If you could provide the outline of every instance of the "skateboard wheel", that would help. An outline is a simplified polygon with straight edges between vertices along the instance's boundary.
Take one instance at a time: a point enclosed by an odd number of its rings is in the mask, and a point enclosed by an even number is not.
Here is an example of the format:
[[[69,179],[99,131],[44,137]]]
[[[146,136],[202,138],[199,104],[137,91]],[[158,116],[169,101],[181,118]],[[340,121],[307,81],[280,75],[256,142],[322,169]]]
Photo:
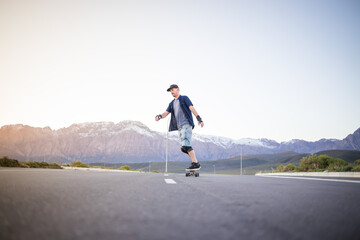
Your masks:
[[[186,173],[186,177],[190,176],[190,173]]]
[[[195,177],[199,177],[199,173],[195,173]]]

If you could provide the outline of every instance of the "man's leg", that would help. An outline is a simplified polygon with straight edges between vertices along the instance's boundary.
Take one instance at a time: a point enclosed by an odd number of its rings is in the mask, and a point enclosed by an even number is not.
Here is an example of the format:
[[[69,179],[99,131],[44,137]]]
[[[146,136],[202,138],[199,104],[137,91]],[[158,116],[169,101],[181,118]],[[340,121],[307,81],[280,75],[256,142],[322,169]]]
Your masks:
[[[179,133],[182,147],[181,150],[185,153],[191,158],[192,162],[191,166],[188,168],[186,169],[200,169],[200,165],[196,158],[195,152],[192,148],[191,146],[192,128],[190,125],[185,125],[184,127],[179,130]]]
[[[181,151],[188,155],[191,159],[193,163],[197,163],[199,161],[197,161],[195,153],[191,146],[182,146],[181,149]]]
[[[192,131],[192,127],[190,126],[191,125],[187,126],[185,133],[185,143],[189,146],[191,146]],[[195,153],[195,151],[191,148],[190,150],[189,148],[188,154],[191,159],[193,163],[198,163]]]
[[[195,151],[193,150],[189,152],[188,153],[188,154],[191,159],[193,163],[197,163],[198,162],[196,158]]]

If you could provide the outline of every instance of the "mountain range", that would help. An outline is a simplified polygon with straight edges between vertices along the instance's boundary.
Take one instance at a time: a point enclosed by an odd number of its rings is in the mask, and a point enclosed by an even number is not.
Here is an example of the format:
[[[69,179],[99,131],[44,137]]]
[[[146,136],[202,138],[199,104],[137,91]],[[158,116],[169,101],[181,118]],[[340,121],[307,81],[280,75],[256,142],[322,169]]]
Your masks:
[[[38,128],[20,124],[14,125],[6,125],[0,128],[0,156],[6,156],[22,160],[31,160],[53,162],[71,162],[75,160],[80,160],[88,163],[95,162],[105,162],[109,163],[122,162],[132,163],[154,161],[165,161],[167,134],[150,130],[147,126],[137,121],[123,121],[116,124],[112,122],[94,122],[74,124],[69,127],[53,130],[49,127]],[[229,158],[241,154],[269,154],[290,151],[298,153],[313,153],[325,150],[360,150],[360,128],[342,140],[334,139],[323,139],[313,142],[297,139],[281,143],[268,139],[257,139],[247,138],[236,140],[224,137],[201,135],[194,133],[192,143],[199,160],[203,161]],[[170,161],[183,161],[189,159],[180,150],[177,133],[168,133],[168,155]]]

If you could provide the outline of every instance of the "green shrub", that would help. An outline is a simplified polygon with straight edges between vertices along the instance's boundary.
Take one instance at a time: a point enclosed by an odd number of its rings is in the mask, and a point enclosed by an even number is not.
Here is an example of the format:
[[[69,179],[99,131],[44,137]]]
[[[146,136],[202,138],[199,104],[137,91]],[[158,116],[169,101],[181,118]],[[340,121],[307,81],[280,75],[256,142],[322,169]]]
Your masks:
[[[89,165],[86,164],[81,162],[82,161],[76,161],[72,162],[71,166],[74,167],[78,167],[89,168]]]
[[[21,167],[21,165],[18,160],[13,159],[9,159],[9,158],[5,156],[6,157],[1,158],[0,161],[0,166],[3,167]]]
[[[62,168],[59,164],[55,163],[50,163],[49,166],[49,168],[54,169],[62,169]]]
[[[29,162],[25,162],[23,163],[27,165],[31,168],[38,168],[39,167],[39,163],[38,165],[37,163],[32,161],[27,161]]]
[[[289,164],[285,166],[284,169],[285,172],[291,171],[295,171],[296,167],[296,166],[292,164]]]
[[[122,166],[118,169],[121,170],[131,170],[131,168],[127,165],[123,165],[125,166]]]
[[[319,155],[321,156],[314,155],[310,155],[312,156],[302,158],[298,169],[301,171],[322,171],[326,170],[331,171],[351,171],[351,166],[349,167],[345,167],[349,165],[349,163],[344,160],[335,158],[332,158],[326,155]]]
[[[360,159],[359,159],[355,161],[354,164],[356,165],[360,165]]]
[[[344,171],[344,167],[350,164],[344,160],[340,159],[331,159],[331,161],[327,169],[327,170],[332,171]]]
[[[30,161],[26,162],[22,162],[22,164],[23,164],[30,168],[43,168],[58,169],[62,169],[61,166],[55,163],[39,162],[33,161]]]
[[[307,159],[307,157],[303,157],[301,160],[300,164],[299,165],[299,170],[302,171],[306,172],[310,170],[311,168],[311,164],[312,158],[311,158],[312,156],[308,157]]]
[[[294,171],[298,168],[295,165],[291,164],[289,164],[285,166],[281,164],[281,165],[278,166],[276,170],[278,172],[285,172]]]
[[[352,171],[353,167],[353,165],[349,164],[343,167],[343,171],[348,172]]]
[[[333,158],[330,157],[326,155],[320,155],[317,159],[318,168],[322,169],[326,169],[329,165]]]
[[[32,168],[47,168],[58,169],[62,169],[61,166],[55,163],[39,162],[34,161],[20,162],[19,161],[14,159],[9,159],[8,157],[4,157],[0,159],[0,166],[5,167],[13,167]]]
[[[360,165],[355,165],[353,166],[351,171],[356,172],[360,172]]]
[[[284,172],[284,167],[285,169],[284,165],[280,164],[277,168],[276,170],[279,172]]]
[[[154,173],[159,173],[159,171],[155,170],[151,171]]]
[[[27,162],[20,162],[20,164],[21,166],[19,167],[24,168],[30,168],[28,164],[27,166]]]

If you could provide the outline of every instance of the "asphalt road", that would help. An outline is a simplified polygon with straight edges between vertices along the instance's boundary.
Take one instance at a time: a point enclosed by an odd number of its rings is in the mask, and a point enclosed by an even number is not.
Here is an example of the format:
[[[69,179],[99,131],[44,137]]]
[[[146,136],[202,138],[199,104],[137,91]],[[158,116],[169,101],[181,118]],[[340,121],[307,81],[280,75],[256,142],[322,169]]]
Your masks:
[[[193,177],[187,178],[182,174],[170,174],[167,178],[162,174],[138,173],[119,173],[65,170],[25,169],[1,168],[0,173],[0,239],[115,239],[247,239],[359,239],[360,213],[360,183],[317,181],[297,179],[248,176],[202,175],[198,178]],[[177,184],[167,184],[164,178],[173,180]]]

